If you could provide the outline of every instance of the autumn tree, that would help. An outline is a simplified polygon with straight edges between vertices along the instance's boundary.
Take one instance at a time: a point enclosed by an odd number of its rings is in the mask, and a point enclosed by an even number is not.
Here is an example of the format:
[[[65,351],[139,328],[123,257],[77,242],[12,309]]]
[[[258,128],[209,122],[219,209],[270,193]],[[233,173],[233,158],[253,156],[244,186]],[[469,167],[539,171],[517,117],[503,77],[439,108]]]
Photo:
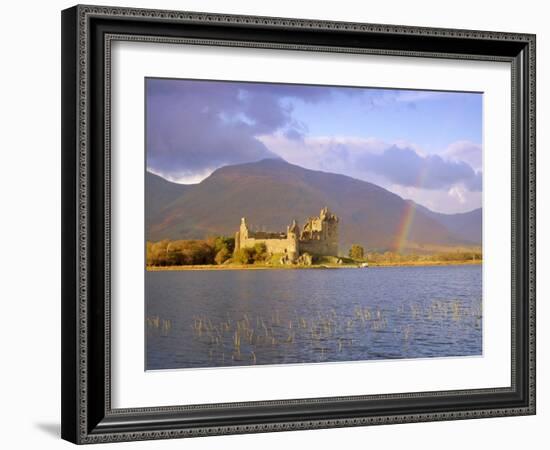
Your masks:
[[[222,264],[228,260],[232,255],[234,251],[235,242],[235,238],[229,238],[222,236],[218,236],[212,240],[211,246],[213,246],[215,255],[214,260],[216,264]]]
[[[360,260],[364,259],[364,249],[361,245],[357,244],[353,244],[350,249],[349,252],[349,257],[352,259],[356,260]]]

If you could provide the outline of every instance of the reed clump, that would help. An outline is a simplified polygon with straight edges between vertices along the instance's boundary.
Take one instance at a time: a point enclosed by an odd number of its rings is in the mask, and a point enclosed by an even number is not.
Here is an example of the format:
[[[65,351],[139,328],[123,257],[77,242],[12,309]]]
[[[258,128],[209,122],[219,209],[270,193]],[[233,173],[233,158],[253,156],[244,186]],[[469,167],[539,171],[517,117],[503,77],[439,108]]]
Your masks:
[[[361,360],[386,357],[385,353],[379,349],[380,343],[393,339],[391,352],[387,352],[388,357],[408,357],[419,341],[429,339],[430,335],[442,335],[441,330],[448,330],[447,335],[452,338],[457,332],[472,329],[479,330],[482,324],[481,301],[464,302],[459,299],[435,299],[429,302],[403,302],[390,308],[379,305],[368,306],[357,304],[350,308],[339,308],[338,312],[333,308],[308,315],[297,311],[290,312],[276,309],[262,314],[255,314],[249,311],[234,315],[227,314],[221,319],[203,315],[193,317],[190,325],[193,340],[198,341],[211,361],[217,365],[238,364],[247,365],[292,362],[329,361]],[[148,327],[157,330],[171,330],[173,324],[155,316],[147,318]],[[446,344],[436,343],[433,350],[434,356],[447,356],[445,347],[436,347]],[[454,344],[453,339],[449,339],[448,349]]]
[[[169,319],[165,319],[161,318],[157,315],[153,316],[146,317],[146,323],[149,330],[154,331],[158,331],[161,335],[167,336],[170,332],[172,328],[172,321]]]

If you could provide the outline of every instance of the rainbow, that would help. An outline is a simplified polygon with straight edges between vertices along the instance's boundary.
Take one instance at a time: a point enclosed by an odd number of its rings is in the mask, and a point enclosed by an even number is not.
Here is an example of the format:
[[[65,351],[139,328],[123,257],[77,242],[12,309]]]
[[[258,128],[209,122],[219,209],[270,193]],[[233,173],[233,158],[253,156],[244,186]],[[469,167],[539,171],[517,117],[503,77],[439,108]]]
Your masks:
[[[409,201],[406,206],[401,217],[392,247],[394,251],[399,253],[402,252],[408,240],[409,232],[415,216],[416,207],[413,201]],[[423,167],[420,171],[415,184],[414,185],[415,188],[420,188],[423,186],[427,173],[427,168]]]
[[[401,252],[407,242],[408,237],[410,230],[415,214],[416,208],[413,202],[408,202],[405,208],[399,224],[394,243],[392,247],[396,252]]]

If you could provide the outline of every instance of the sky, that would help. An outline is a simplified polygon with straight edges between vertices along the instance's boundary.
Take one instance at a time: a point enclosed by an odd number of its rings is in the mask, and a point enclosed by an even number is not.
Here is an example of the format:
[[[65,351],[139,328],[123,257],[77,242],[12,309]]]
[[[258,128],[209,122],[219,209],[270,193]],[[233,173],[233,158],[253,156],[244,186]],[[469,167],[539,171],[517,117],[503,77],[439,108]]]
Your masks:
[[[482,93],[370,88],[146,78],[146,136],[147,170],[171,181],[186,184],[198,183],[222,166],[256,161],[268,158],[282,158],[288,162],[310,169],[338,173],[377,184],[407,199],[411,199],[435,211],[447,213],[465,212],[482,206]]]

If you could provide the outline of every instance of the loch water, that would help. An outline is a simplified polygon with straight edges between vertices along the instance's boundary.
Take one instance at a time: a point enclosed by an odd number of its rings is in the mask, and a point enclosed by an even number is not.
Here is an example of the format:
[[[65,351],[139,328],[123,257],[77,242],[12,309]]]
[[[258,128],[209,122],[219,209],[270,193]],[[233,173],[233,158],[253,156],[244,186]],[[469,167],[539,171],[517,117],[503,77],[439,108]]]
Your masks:
[[[146,306],[144,326],[146,335],[146,370],[161,369],[308,363],[413,358],[448,357],[482,355],[482,265],[451,265],[418,267],[376,267],[365,269],[225,270],[159,271],[145,273]]]

